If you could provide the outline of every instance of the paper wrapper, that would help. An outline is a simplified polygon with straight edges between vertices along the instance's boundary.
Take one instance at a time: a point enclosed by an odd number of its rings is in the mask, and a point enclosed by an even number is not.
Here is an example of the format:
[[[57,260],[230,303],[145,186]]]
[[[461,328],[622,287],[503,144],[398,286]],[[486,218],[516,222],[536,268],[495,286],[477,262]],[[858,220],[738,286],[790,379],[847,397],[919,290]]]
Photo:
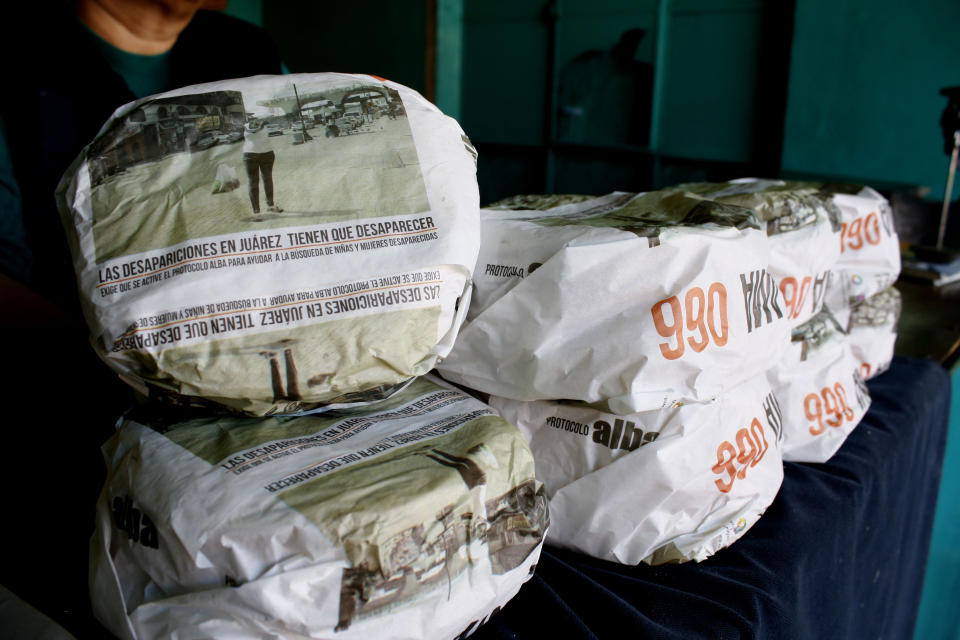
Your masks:
[[[762,374],[719,396],[714,402],[618,416],[589,406],[547,401],[521,402],[491,396],[490,403],[509,421],[514,422],[529,440],[539,474],[550,501],[551,523],[547,542],[596,557],[625,564],[701,561],[735,541],[756,522],[775,497],[783,479],[780,414],[777,402]]]
[[[812,320],[794,331],[791,349],[780,364],[768,373],[770,384],[780,401],[783,414],[784,435],[783,458],[788,461],[822,463],[830,459],[862,419],[870,405],[870,396],[861,374],[861,364],[852,351],[848,337],[830,313],[825,309]]]
[[[337,73],[255,77],[193,86],[139,100],[119,108],[64,175],[57,197],[72,248],[81,298],[95,349],[124,379],[146,392],[181,403],[211,403],[250,415],[300,412],[329,404],[342,405],[383,399],[413,377],[426,373],[451,347],[469,300],[470,282],[479,244],[479,205],[475,152],[457,123],[409,88],[370,76]]]
[[[515,594],[532,573],[549,520],[542,486],[534,477],[533,459],[522,435],[485,404],[426,376],[388,400],[360,410],[298,417],[196,419],[172,424],[167,416],[128,416],[104,449],[109,475],[97,507],[96,531],[91,544],[91,590],[96,615],[113,633],[122,638],[196,637],[237,638],[453,638],[473,629]]]
[[[676,194],[654,192],[647,194],[613,194],[587,202],[553,208],[548,211],[483,211],[481,248],[472,306],[452,352],[437,365],[443,377],[482,392],[518,400],[565,399],[607,403],[612,412],[623,413],[668,407],[680,402],[709,400],[772,366],[789,343],[789,329],[775,280],[767,273],[770,245],[762,224],[751,210]]]
[[[823,190],[824,184],[745,178],[722,183],[694,183],[678,185],[675,189],[720,202],[751,208],[766,222],[771,248],[768,272],[777,280],[784,308],[792,327],[797,327],[808,321],[822,309],[828,280],[840,257],[841,211],[833,202],[831,192]]]
[[[848,319],[846,315],[851,307],[893,285],[900,273],[901,265],[899,241],[894,225],[892,210],[887,200],[873,189],[851,185],[836,185],[833,200],[842,213],[842,228],[840,240],[841,253],[827,292],[827,305],[841,324],[846,325]]]
[[[859,363],[860,372],[864,379],[869,379],[886,371],[892,362],[897,335],[897,328],[902,306],[901,293],[894,287],[890,287],[851,308],[847,330],[847,338],[854,356]]]

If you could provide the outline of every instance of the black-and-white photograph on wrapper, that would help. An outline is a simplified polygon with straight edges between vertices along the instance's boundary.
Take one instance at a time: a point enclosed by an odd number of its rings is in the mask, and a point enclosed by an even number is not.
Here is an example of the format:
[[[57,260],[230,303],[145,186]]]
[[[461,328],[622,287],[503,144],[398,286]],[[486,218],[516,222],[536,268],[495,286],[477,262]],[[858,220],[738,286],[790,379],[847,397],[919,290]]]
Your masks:
[[[800,361],[802,362],[813,356],[820,349],[844,334],[843,329],[831,313],[825,310],[820,312],[810,320],[793,330],[791,342],[801,344],[800,355]]]
[[[87,151],[97,262],[175,244],[190,239],[262,228],[267,221],[270,228],[421,212],[430,209],[406,112],[396,89],[346,77],[341,84],[297,84],[292,78],[279,88],[275,79],[245,79],[245,91],[224,91],[145,99],[101,135]]]
[[[902,300],[898,291],[892,287],[888,288],[872,296],[852,309],[850,323],[850,328],[865,327],[878,327],[887,326],[892,331],[896,332],[896,324],[902,309]]]

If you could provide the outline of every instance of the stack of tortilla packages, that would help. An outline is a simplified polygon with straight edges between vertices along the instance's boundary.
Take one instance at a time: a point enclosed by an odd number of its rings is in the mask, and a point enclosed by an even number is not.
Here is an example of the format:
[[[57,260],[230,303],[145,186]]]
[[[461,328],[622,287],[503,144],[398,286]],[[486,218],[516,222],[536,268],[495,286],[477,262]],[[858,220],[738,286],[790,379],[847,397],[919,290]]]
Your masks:
[[[700,561],[733,542],[756,522],[775,497],[783,477],[782,459],[817,462],[830,457],[866,410],[869,400],[861,375],[864,354],[889,363],[891,342],[874,342],[855,352],[852,325],[842,327],[825,304],[832,281],[852,281],[851,271],[871,268],[877,281],[893,282],[899,267],[889,249],[897,247],[883,199],[867,188],[850,194],[828,185],[747,179],[721,184],[689,184],[643,194],[614,193],[598,198],[549,199],[541,210],[536,197],[518,197],[483,211],[482,239],[471,308],[451,353],[437,365],[444,378],[489,395],[488,402],[526,434],[550,502],[551,524],[547,542],[624,564]],[[854,220],[874,213],[885,253],[870,261],[844,254],[841,243]],[[849,318],[866,315],[847,289],[833,297],[850,301]],[[893,332],[889,323],[877,331]]]
[[[452,352],[437,366],[444,378],[490,394],[489,402],[527,435],[550,501],[551,521],[548,542],[623,563],[701,560],[735,540],[757,520],[776,495],[783,477],[781,415],[765,373],[781,359],[789,343],[790,328],[771,272],[771,248],[764,222],[751,208],[713,201],[682,191],[667,190],[641,194],[619,193],[546,210],[486,210],[472,307]]]
[[[315,74],[259,77],[194,86],[136,101],[118,109],[65,175],[58,193],[94,349],[146,399],[118,422],[116,434],[103,448],[108,469],[91,546],[91,590],[96,616],[118,637],[343,638],[454,638],[467,634],[514,595],[534,570],[548,523],[546,502],[525,437],[491,407],[428,373],[450,351],[468,308],[480,240],[476,154],[456,122],[404,86],[368,76]]]
[[[894,229],[892,211],[887,201],[873,189],[854,185],[788,182],[745,179],[723,184],[693,184],[680,186],[719,201],[752,207],[764,217],[777,262],[771,269],[778,279],[785,312],[789,316],[793,330],[789,353],[767,374],[784,412],[784,460],[803,462],[825,462],[836,452],[866,412],[870,401],[864,380],[885,370],[892,360],[901,298],[892,286],[900,271],[899,243]]]

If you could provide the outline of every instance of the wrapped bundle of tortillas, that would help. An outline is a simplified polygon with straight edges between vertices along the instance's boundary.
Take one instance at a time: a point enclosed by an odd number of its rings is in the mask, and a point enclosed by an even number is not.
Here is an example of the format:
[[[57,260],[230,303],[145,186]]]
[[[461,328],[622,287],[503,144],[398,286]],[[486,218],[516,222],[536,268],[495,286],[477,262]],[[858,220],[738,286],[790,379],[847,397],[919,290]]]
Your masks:
[[[450,349],[469,301],[470,281],[479,245],[479,202],[474,151],[457,123],[409,88],[372,77],[339,73],[256,77],[193,86],[136,101],[118,109],[65,175],[59,190],[59,203],[71,242],[82,301],[96,351],[130,383],[182,403],[205,401],[252,415],[309,410],[320,405],[360,403],[385,397],[412,378],[427,372]]]
[[[565,205],[574,204],[596,199],[595,195],[575,194],[519,194],[498,201],[489,205],[489,209],[534,210],[545,210]]]
[[[97,528],[91,544],[91,590],[96,615],[120,638],[198,637],[233,638],[453,638],[472,630],[516,593],[533,572],[549,520],[542,486],[534,477],[533,459],[522,435],[487,405],[427,375],[385,401],[348,412],[333,412],[295,417],[195,419],[173,424],[163,415],[128,416],[104,449],[109,475],[97,507]]]
[[[851,308],[857,304],[893,285],[900,273],[901,265],[899,240],[894,225],[892,209],[886,199],[872,188],[855,185],[828,185],[825,189],[831,190],[833,202],[841,212],[840,258],[834,268],[835,272],[827,289],[826,304],[843,327],[847,324]]]
[[[846,339],[850,344],[853,355],[860,364],[860,371],[864,379],[869,379],[887,370],[892,362],[897,334],[897,327],[902,305],[900,292],[893,286],[882,291],[853,306],[849,318]]]
[[[768,372],[770,384],[780,402],[783,415],[783,458],[788,461],[821,463],[829,460],[859,423],[870,405],[870,396],[861,374],[860,363],[853,353],[848,337],[827,309],[794,331],[791,348],[780,363]]]
[[[829,277],[840,256],[839,242],[841,230],[840,210],[832,201],[831,193],[821,190],[821,184],[745,178],[722,183],[692,183],[679,185],[673,189],[696,194],[709,199],[753,209],[766,222],[771,248],[768,271],[776,280],[781,293],[783,306],[792,326],[797,327],[811,319],[822,307]]]
[[[680,402],[708,400],[773,366],[789,342],[789,325],[782,306],[777,285],[767,270],[770,248],[763,224],[750,209],[669,192],[638,194],[618,193],[545,211],[483,210],[481,252],[476,271],[473,304],[452,352],[437,365],[444,377],[482,392],[518,400],[563,399],[605,403],[616,414],[668,407]]]
[[[626,564],[700,561],[735,541],[758,520],[777,494],[783,478],[780,409],[763,373],[709,401],[625,415],[615,415],[591,406],[548,401],[525,402],[493,397],[489,401],[508,420],[516,424],[530,441],[540,478],[544,483],[550,503],[551,524],[547,542],[597,557]]]

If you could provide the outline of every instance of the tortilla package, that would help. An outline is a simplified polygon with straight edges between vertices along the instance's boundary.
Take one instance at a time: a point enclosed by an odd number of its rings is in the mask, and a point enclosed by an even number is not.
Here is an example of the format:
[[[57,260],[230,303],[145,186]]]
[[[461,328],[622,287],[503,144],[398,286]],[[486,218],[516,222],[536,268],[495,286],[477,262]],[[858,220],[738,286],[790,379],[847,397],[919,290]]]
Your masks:
[[[794,331],[791,349],[780,364],[768,373],[770,384],[780,401],[783,414],[783,458],[788,461],[822,463],[830,459],[862,419],[870,405],[870,396],[861,374],[860,363],[853,353],[846,334],[828,310],[823,310],[816,317]]]
[[[781,414],[763,373],[722,394],[712,402],[618,416],[588,405],[545,401],[527,402],[491,397],[490,403],[527,436],[550,503],[551,521],[547,542],[596,557],[625,564],[701,561],[737,540],[756,522],[775,497],[783,479],[781,452]]]
[[[96,530],[91,543],[91,587],[96,616],[119,638],[197,637],[236,638],[462,638],[512,597],[533,572],[548,524],[547,505],[525,438],[487,405],[427,375],[385,401],[359,409],[294,417],[244,418],[229,416],[178,421],[164,414],[128,415],[104,449],[109,474],[97,506]]]
[[[479,248],[479,206],[475,152],[458,125],[411,89],[369,75],[303,74],[257,77],[197,85],[142,99],[119,108],[65,174],[58,191],[59,205],[71,244],[81,297],[95,350],[127,381],[148,395],[256,415],[380,400],[431,368],[451,347],[469,300],[471,276]],[[223,177],[237,175],[241,184],[223,189]]]
[[[860,371],[864,379],[869,379],[886,371],[892,362],[897,335],[897,328],[902,306],[901,293],[894,287],[890,287],[852,307],[847,329],[847,338],[854,356],[860,364]]]
[[[841,214],[839,208],[833,203],[831,193],[821,190],[821,184],[745,178],[722,183],[694,183],[678,185],[676,189],[721,202],[752,208],[766,223],[771,246],[769,272],[778,282],[784,308],[792,327],[797,327],[811,319],[822,309],[828,280],[840,257]]]
[[[855,305],[893,285],[901,270],[900,246],[894,223],[892,209],[886,199],[872,188],[853,185],[830,185],[833,191],[832,200],[841,211],[842,229],[840,239],[841,255],[835,267],[836,277],[832,278],[827,294],[827,304],[842,325],[846,324],[848,311]]]
[[[707,401],[774,365],[789,342],[789,326],[776,283],[768,273],[769,243],[762,223],[750,209],[667,192],[641,194],[615,193],[589,201],[540,211],[483,210],[481,253],[476,270],[474,298],[466,321],[451,353],[437,365],[445,378],[482,392],[516,400],[567,399],[605,403],[614,414],[670,407],[678,402]]]

